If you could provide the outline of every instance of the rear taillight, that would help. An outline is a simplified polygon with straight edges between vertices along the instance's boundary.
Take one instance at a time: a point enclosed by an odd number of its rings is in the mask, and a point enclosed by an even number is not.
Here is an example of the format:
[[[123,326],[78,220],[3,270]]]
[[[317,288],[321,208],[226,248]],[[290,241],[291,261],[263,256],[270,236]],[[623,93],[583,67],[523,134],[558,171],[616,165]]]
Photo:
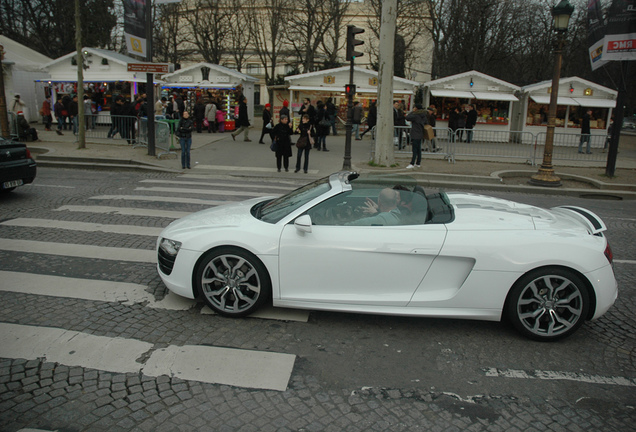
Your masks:
[[[610,264],[614,263],[613,262],[613,253],[609,244],[608,242],[604,252],[604,253]]]
[[[31,159],[32,157],[29,149],[27,147],[26,149],[26,153],[27,159]]]

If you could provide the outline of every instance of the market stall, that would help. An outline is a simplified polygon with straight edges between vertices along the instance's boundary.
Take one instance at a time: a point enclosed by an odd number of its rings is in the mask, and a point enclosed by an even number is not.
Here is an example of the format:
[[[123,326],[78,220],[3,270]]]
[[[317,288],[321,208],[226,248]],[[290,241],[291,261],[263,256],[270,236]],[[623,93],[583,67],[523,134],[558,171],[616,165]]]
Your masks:
[[[502,131],[506,132],[511,130],[510,116],[516,103],[519,99],[515,94],[520,91],[520,87],[479,72],[473,70],[463,73],[446,77],[428,82],[423,85],[425,93],[424,98],[426,105],[434,105],[437,111],[436,127],[447,127],[449,114],[456,106],[464,107],[469,104],[474,105],[477,113],[477,119],[476,130]]]
[[[557,102],[556,124],[555,133],[580,133],[580,121],[589,107],[593,110],[590,123],[592,135],[606,135],[613,109],[616,105],[617,92],[613,90],[577,77],[560,78]],[[515,108],[513,119],[515,130],[525,131],[538,134],[546,131],[547,121],[552,84],[551,80],[526,86],[521,89],[521,101]]]
[[[343,122],[346,118],[347,100],[344,90],[349,81],[350,66],[285,77],[286,88],[274,87],[274,98],[273,109],[275,121],[278,121],[278,113],[284,100],[289,100],[291,109],[296,115],[305,97],[309,98],[314,106],[318,100],[326,102],[329,97],[338,109],[337,115]],[[355,99],[361,103],[366,117],[371,103],[378,99],[378,72],[370,70],[354,67],[354,82],[356,89]],[[413,98],[419,83],[399,77],[393,77],[393,84],[394,100],[403,101],[406,109],[411,109],[413,102]]]
[[[145,92],[147,79],[145,73],[127,71],[127,63],[140,63],[136,59],[116,52],[94,48],[83,48],[84,66],[83,78],[85,94],[96,103],[97,115],[97,123],[104,124],[110,123],[109,109],[115,98],[121,96],[132,101],[137,94]],[[50,76],[49,80],[40,80],[48,82],[51,92],[53,105],[57,99],[77,94],[77,56],[75,51],[54,60],[43,66]],[[155,78],[155,85],[160,81]]]
[[[31,122],[40,120],[39,112],[48,88],[47,82],[37,82],[34,86],[34,81],[48,80],[49,74],[42,70],[43,65],[50,63],[51,59],[0,34],[0,42],[4,49],[4,58],[1,63],[4,70],[4,84],[7,107],[9,111],[13,111],[13,104],[16,95],[20,95],[20,100],[24,105],[18,104],[26,119]]]
[[[225,130],[233,130],[235,114],[238,103],[238,97],[242,94],[247,98],[248,114],[251,121],[254,117],[254,84],[258,79],[226,67],[209,63],[202,62],[162,76],[164,82],[161,86],[163,90],[168,92],[172,89],[186,90],[188,97],[186,103],[192,106],[198,98],[202,98],[216,101],[218,106],[225,112]]]

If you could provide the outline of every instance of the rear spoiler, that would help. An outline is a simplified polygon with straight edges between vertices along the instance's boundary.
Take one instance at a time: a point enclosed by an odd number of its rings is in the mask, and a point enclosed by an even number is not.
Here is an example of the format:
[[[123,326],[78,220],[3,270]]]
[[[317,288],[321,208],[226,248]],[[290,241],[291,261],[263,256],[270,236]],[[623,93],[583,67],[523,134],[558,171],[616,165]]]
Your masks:
[[[567,210],[569,215],[573,216],[585,224],[588,228],[591,233],[595,235],[602,232],[607,230],[607,228],[603,221],[594,213],[586,209],[580,207],[574,206],[559,206],[552,209],[552,210],[556,210],[560,209]]]

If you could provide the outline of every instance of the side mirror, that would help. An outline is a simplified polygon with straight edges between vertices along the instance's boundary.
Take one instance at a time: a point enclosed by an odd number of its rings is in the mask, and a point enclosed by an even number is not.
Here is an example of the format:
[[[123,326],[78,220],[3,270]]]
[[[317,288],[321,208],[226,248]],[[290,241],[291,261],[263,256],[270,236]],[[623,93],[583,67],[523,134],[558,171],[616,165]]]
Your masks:
[[[298,231],[307,233],[311,233],[312,231],[312,224],[311,217],[308,215],[303,215],[299,217],[294,221],[294,225]]]

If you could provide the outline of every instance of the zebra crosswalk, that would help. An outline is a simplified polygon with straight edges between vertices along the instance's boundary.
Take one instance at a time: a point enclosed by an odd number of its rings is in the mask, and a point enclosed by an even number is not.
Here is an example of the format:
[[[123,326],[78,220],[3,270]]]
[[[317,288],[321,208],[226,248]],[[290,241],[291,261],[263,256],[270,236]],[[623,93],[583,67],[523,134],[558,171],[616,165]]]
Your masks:
[[[119,269],[136,264],[143,272],[139,280],[157,280],[154,240],[170,222],[198,210],[255,197],[279,195],[294,188],[296,184],[277,181],[274,185],[261,182],[234,184],[211,176],[192,175],[168,179],[141,179],[133,186],[119,189],[117,194],[100,194],[78,197],[30,217],[26,214],[0,219],[0,262],[5,261],[0,270],[0,296],[23,295],[93,302],[123,306],[137,305],[145,308],[206,316],[213,312],[195,301],[170,294],[157,296],[152,287],[138,281],[116,281],[109,277],[95,278],[97,262],[116,262]],[[246,387],[285,390],[295,361],[293,355],[206,346],[169,345],[156,349],[152,342],[128,338],[99,336],[59,328],[9,324],[0,317],[0,357],[33,359],[45,357],[50,361],[121,373],[138,372],[151,376],[166,374],[192,380]],[[25,261],[34,256],[79,263],[65,270],[63,275],[49,273],[45,267],[32,272],[28,267],[10,266],[8,262],[10,257],[21,256]],[[270,308],[254,313],[253,318],[307,322],[309,312]],[[215,365],[207,368],[191,364],[193,356]],[[152,226],[142,226],[139,220],[152,220]],[[80,190],[67,188],[65,194],[72,195]],[[140,356],[149,352],[145,362],[139,363]],[[143,239],[133,243],[130,238]],[[246,375],[245,370],[255,371]]]

